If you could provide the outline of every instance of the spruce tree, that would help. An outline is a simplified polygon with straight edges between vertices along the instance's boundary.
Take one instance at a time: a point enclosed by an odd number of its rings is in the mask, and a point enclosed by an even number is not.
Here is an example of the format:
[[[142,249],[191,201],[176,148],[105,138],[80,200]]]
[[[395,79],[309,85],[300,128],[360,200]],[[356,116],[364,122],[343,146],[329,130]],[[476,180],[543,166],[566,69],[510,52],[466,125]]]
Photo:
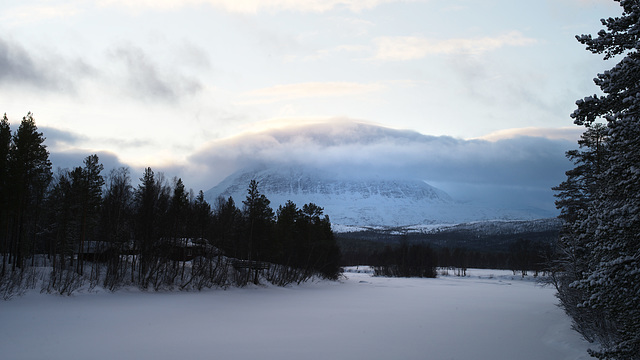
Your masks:
[[[156,225],[158,220],[157,207],[157,203],[159,195],[159,190],[156,185],[155,174],[150,167],[146,168],[135,193],[136,220],[135,225],[136,232],[135,236],[136,242],[135,247],[139,255],[138,274],[138,283],[143,288],[148,288],[148,271],[155,259],[153,258],[152,248],[156,239],[157,229]]]
[[[0,118],[0,201],[2,201],[1,205],[7,206],[5,205],[7,193],[6,187],[8,183],[8,169],[9,153],[11,145],[11,133],[9,121],[6,114],[6,112],[1,120]]]
[[[124,248],[131,239],[133,224],[133,190],[129,173],[129,168],[125,167],[112,169],[107,177],[107,181],[103,203],[101,221],[101,232],[104,240],[110,243],[112,247],[120,248]]]
[[[307,239],[308,255],[307,259],[311,264],[307,264],[308,268],[315,272],[317,272],[327,279],[336,280],[340,273],[340,262],[341,254],[333,232],[331,228],[331,224],[328,216],[323,214],[323,208],[313,203],[303,205],[301,212],[302,221],[305,225],[304,237]]]
[[[84,271],[84,253],[87,246],[87,239],[93,238],[92,232],[96,227],[99,221],[99,211],[102,201],[102,188],[104,184],[104,179],[101,174],[104,168],[99,162],[99,157],[95,154],[89,156],[84,159],[84,168],[77,168],[78,176],[74,177],[74,186],[78,192],[80,223],[80,231],[79,246],[80,250],[78,258],[78,266],[77,271],[81,276]]]
[[[121,167],[122,168],[112,169],[108,177],[103,201],[100,231],[103,240],[108,243],[113,255],[108,257],[104,285],[107,289],[114,290],[124,283],[126,273],[127,273],[130,257],[126,256],[119,256],[126,254],[131,250],[131,246],[130,242],[133,236],[134,221],[133,216],[133,190],[129,173],[129,168]],[[132,278],[134,273],[132,268],[131,273]]]
[[[258,182],[255,180],[251,180],[248,189],[246,198],[243,202],[244,206],[244,215],[247,225],[248,235],[247,233],[248,250],[247,259],[250,261],[264,261],[267,257],[263,250],[268,249],[271,238],[271,229],[273,224],[274,212],[270,206],[270,202],[265,195],[260,193],[258,189]],[[255,268],[253,282],[258,284],[258,269]]]
[[[623,58],[613,68],[598,75],[594,81],[604,95],[593,95],[577,101],[577,108],[572,115],[576,124],[590,126],[600,119],[607,120],[607,159],[605,168],[596,176],[597,186],[593,191],[586,210],[575,221],[574,226],[580,232],[576,235],[584,241],[587,253],[584,260],[586,269],[581,278],[571,285],[585,292],[584,301],[578,305],[596,310],[604,314],[597,337],[603,348],[599,351],[592,351],[593,355],[603,359],[640,359],[640,347],[640,117],[640,54],[638,50],[640,42],[640,0],[617,0],[624,9],[620,17],[600,20],[605,28],[595,36],[587,35],[577,36],[578,41],[585,45],[592,53],[604,55],[604,59]]]
[[[47,207],[49,214],[49,225],[52,236],[50,247],[53,255],[53,271],[62,270],[66,270],[68,265],[72,266],[76,247],[77,234],[79,233],[73,204],[73,185],[71,177],[71,173],[67,170],[60,170],[48,195],[46,208]]]
[[[276,221],[274,230],[277,249],[276,256],[277,262],[289,266],[301,267],[303,260],[299,254],[299,250],[302,244],[301,238],[300,220],[302,215],[296,204],[289,200],[284,205],[280,205],[276,213]]]
[[[186,236],[187,228],[187,219],[189,208],[189,203],[188,194],[182,181],[179,177],[175,182],[173,193],[170,204],[169,211],[169,217],[172,224],[171,229],[170,228],[172,238],[180,238]]]
[[[196,237],[203,240],[206,238],[212,218],[212,212],[210,204],[205,200],[204,192],[200,190],[197,196],[193,205],[193,213],[194,217],[193,221],[194,227],[194,233]]]
[[[213,217],[212,234],[214,237],[214,244],[221,249],[228,255],[235,258],[246,256],[245,245],[241,238],[243,227],[243,215],[240,209],[238,209],[232,196],[227,199],[223,197],[219,197],[216,201]]]
[[[577,167],[566,172],[567,178],[563,183],[553,188],[557,193],[556,207],[561,210],[560,218],[565,220],[557,246],[558,249],[555,262],[555,270],[553,280],[556,287],[561,305],[574,320],[574,328],[588,340],[595,341],[604,321],[604,315],[602,311],[588,307],[582,306],[588,295],[586,291],[575,286],[589,271],[590,255],[589,245],[591,238],[583,236],[579,221],[585,216],[593,201],[593,197],[598,190],[599,178],[602,172],[606,168],[607,154],[607,127],[600,123],[595,123],[587,129],[578,142],[580,149],[568,151],[567,156]]]
[[[44,144],[45,139],[42,133],[38,132],[33,115],[29,112],[22,120],[20,125],[13,138],[9,153],[8,170],[9,188],[11,192],[10,203],[9,207],[12,211],[12,224],[10,246],[10,252],[13,262],[13,269],[23,266],[24,259],[34,247],[37,231],[36,227],[40,213],[40,208],[48,185],[52,177],[51,164],[49,157],[49,153]]]
[[[8,253],[9,221],[9,198],[10,192],[8,188],[9,184],[9,174],[8,170],[9,158],[9,153],[11,145],[11,134],[10,125],[6,113],[0,121],[0,244],[3,257],[2,269],[0,269],[0,276],[4,275],[6,271]]]

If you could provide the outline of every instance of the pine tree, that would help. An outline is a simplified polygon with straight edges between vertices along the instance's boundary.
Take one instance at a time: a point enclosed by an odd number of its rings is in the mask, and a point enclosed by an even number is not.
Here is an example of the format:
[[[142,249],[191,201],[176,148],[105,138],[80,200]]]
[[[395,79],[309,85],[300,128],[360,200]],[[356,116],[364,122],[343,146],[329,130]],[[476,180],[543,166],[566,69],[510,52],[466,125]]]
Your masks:
[[[69,170],[61,170],[57,176],[47,199],[47,207],[50,217],[48,220],[50,226],[50,230],[53,234],[52,241],[50,245],[53,256],[53,270],[66,270],[68,264],[73,265],[74,254],[76,242],[79,233],[73,204],[73,184]]]
[[[212,234],[215,236],[214,241],[215,245],[222,249],[228,255],[235,258],[239,258],[246,253],[243,242],[241,239],[241,235],[243,227],[243,218],[242,213],[237,207],[232,197],[227,198],[219,197],[216,202],[213,217],[213,229]]]
[[[201,239],[205,239],[212,219],[212,212],[210,204],[205,200],[204,192],[200,190],[195,200],[193,208],[194,220],[194,231],[196,236]]]
[[[169,235],[171,240],[171,244],[162,244],[169,245],[170,249],[167,255],[173,260],[173,270],[177,275],[179,261],[183,262],[182,263],[181,279],[184,278],[186,263],[186,257],[190,256],[188,247],[194,244],[189,244],[187,237],[187,218],[190,204],[186,190],[182,181],[180,178],[174,179],[175,183],[168,211],[168,221],[172,224],[170,229]]]
[[[135,192],[136,220],[136,249],[139,254],[138,275],[138,283],[144,288],[148,288],[148,271],[155,259],[152,252],[152,248],[157,238],[157,229],[156,225],[158,221],[157,204],[160,191],[156,185],[155,174],[151,168],[146,168],[143,176],[140,180],[141,182]]]
[[[187,217],[189,208],[189,203],[188,194],[182,181],[179,177],[175,182],[174,190],[171,199],[169,210],[169,217],[172,223],[171,236],[173,238],[177,238],[184,237],[186,234]]]
[[[9,186],[9,174],[8,170],[9,158],[9,153],[11,146],[11,134],[10,125],[6,113],[0,121],[0,244],[3,257],[2,269],[0,269],[0,276],[4,275],[6,271],[8,252],[9,222],[9,197],[10,193]]]
[[[101,206],[102,198],[102,188],[104,184],[104,178],[100,175],[104,168],[99,162],[99,157],[95,154],[89,156],[84,159],[84,168],[77,168],[77,174],[74,178],[74,183],[75,187],[78,192],[80,223],[80,238],[79,246],[80,250],[78,258],[78,265],[77,270],[78,274],[83,275],[84,271],[84,254],[87,247],[87,238],[90,238],[92,230],[97,226],[99,219],[99,210]]]
[[[328,216],[323,214],[323,208],[313,203],[305,204],[300,210],[292,201],[288,201],[283,205],[279,206],[274,231],[276,236],[273,243],[275,251],[274,261],[287,266],[296,268],[299,275],[292,279],[287,280],[303,281],[314,275],[318,274],[325,278],[334,280],[338,278],[340,271],[339,265],[341,256],[340,251],[334,236]]]
[[[135,224],[136,250],[139,255],[138,276],[138,283],[141,288],[146,289],[152,284],[157,289],[162,281],[159,266],[164,266],[160,262],[166,260],[161,255],[161,240],[170,236],[171,223],[168,215],[171,198],[171,190],[162,174],[156,176],[151,168],[146,168],[143,177],[139,178],[141,182],[135,192],[135,205],[136,219]]]
[[[107,179],[107,184],[103,201],[101,223],[101,232],[104,240],[112,244],[111,247],[123,248],[127,242],[131,240],[132,235],[133,199],[133,190],[129,173],[129,168],[123,167],[116,169],[112,169]]]
[[[313,271],[319,273],[324,277],[335,281],[338,277],[341,270],[339,265],[341,256],[340,251],[331,228],[331,224],[328,216],[323,214],[323,208],[313,203],[303,205],[301,213],[302,215],[302,221],[305,225],[304,237],[307,239],[308,249],[309,268]]]
[[[255,180],[251,180],[248,189],[246,198],[243,202],[244,206],[244,215],[248,228],[248,232],[247,236],[248,242],[248,250],[247,259],[250,261],[263,261],[268,257],[262,252],[270,246],[271,234],[271,228],[273,223],[274,213],[270,206],[270,202],[265,195],[260,193],[258,189],[258,182]],[[254,272],[254,276],[253,283],[258,284],[258,269],[256,268]]]
[[[604,94],[587,97],[577,102],[577,108],[572,115],[576,124],[590,126],[599,119],[605,118],[608,124],[607,143],[608,158],[606,166],[596,178],[598,186],[593,192],[587,208],[575,221],[579,239],[584,239],[588,253],[585,259],[586,271],[581,279],[572,285],[586,293],[585,299],[580,306],[596,309],[604,314],[605,320],[597,337],[602,345],[601,351],[592,351],[593,355],[603,359],[640,359],[640,106],[640,55],[638,48],[640,41],[640,0],[617,0],[624,10],[620,17],[604,19],[600,22],[607,28],[600,31],[596,38],[589,35],[576,36],[592,53],[604,55],[604,60],[622,56],[621,61],[610,70],[598,75],[594,81]]]
[[[48,185],[52,177],[51,164],[42,133],[38,132],[33,115],[29,112],[22,120],[18,129],[14,135],[9,154],[8,170],[9,188],[11,192],[10,203],[9,207],[12,211],[12,225],[9,248],[10,255],[13,260],[13,270],[24,265],[24,259],[35,246],[40,207]]]
[[[102,239],[108,243],[113,256],[109,256],[107,260],[107,265],[104,283],[105,287],[113,291],[123,284],[128,268],[128,256],[119,256],[126,254],[130,248],[130,242],[133,236],[133,190],[129,173],[129,169],[124,167],[111,170],[107,179],[107,183],[103,203],[100,230],[101,228]],[[133,277],[133,268],[131,271]]]
[[[274,232],[277,243],[276,256],[277,262],[289,266],[301,266],[302,262],[298,255],[302,244],[301,237],[301,230],[299,225],[299,221],[302,215],[296,204],[291,201],[287,201],[284,205],[280,205],[276,213],[276,220]]]
[[[602,172],[606,168],[607,154],[607,129],[602,123],[595,123],[588,128],[578,142],[580,149],[568,151],[567,156],[577,167],[566,172],[567,178],[563,183],[553,188],[557,193],[556,207],[562,211],[560,216],[564,223],[558,243],[553,281],[558,292],[557,296],[561,305],[574,320],[574,328],[589,341],[595,341],[604,321],[604,315],[602,311],[588,307],[582,306],[588,295],[586,291],[575,286],[589,271],[590,255],[589,249],[590,237],[585,237],[578,221],[586,215],[588,210],[599,187],[599,178]]]

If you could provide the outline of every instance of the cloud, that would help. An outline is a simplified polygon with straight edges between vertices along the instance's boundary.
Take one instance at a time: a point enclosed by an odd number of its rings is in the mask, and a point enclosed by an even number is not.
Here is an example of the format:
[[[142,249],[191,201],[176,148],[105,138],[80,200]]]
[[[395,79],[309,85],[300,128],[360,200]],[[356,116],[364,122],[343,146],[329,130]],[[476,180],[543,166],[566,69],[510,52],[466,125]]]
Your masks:
[[[242,104],[260,104],[277,102],[303,98],[319,97],[346,96],[357,95],[379,91],[384,88],[381,84],[367,84],[348,82],[309,82],[304,83],[280,85],[251,91],[243,94]]]
[[[37,129],[45,135],[46,142],[45,144],[50,148],[59,149],[78,146],[80,143],[88,141],[89,139],[87,136],[76,133],[55,128],[53,127],[41,126]]]
[[[420,59],[432,55],[473,54],[480,54],[507,46],[526,46],[535,43],[535,39],[525,37],[519,32],[514,31],[495,37],[469,38],[461,38],[441,40],[424,37],[413,36],[381,37],[375,39],[376,53],[373,59],[384,61],[403,61]]]
[[[98,155],[100,163],[104,166],[103,176],[106,177],[112,169],[123,167],[130,167],[125,163],[113,152],[106,150],[100,150],[85,148],[86,144],[104,141],[103,139],[90,139],[89,137],[74,132],[47,126],[39,126],[38,131],[43,133],[49,156],[54,172],[58,169],[71,169],[84,166],[84,159],[88,156],[94,154]],[[136,144],[130,144],[132,147]]]
[[[94,154],[98,155],[99,163],[104,166],[104,170],[101,174],[105,177],[111,170],[121,167],[127,167],[127,165],[121,162],[116,154],[106,151],[94,151],[94,152],[82,150],[70,150],[68,151],[58,151],[50,153],[50,159],[55,173],[55,169],[72,169],[84,166],[84,159],[88,156]]]
[[[45,143],[52,156],[63,160],[63,164],[54,164],[57,166],[64,167],[79,166],[83,158],[93,153],[104,154],[111,159],[115,159],[110,162],[125,165],[118,157],[110,151],[105,149],[111,149],[116,148],[121,150],[138,151],[142,148],[151,146],[160,147],[161,145],[149,140],[139,139],[126,139],[102,137],[91,137],[71,131],[48,126],[39,126],[38,130],[43,133],[45,139]],[[73,165],[73,161],[78,164]]]
[[[59,56],[50,51],[30,52],[19,44],[0,36],[0,86],[9,85],[64,94],[76,95],[88,82],[100,86],[107,84],[116,84],[115,88],[109,89],[119,95],[126,93],[139,99],[173,101],[199,93],[205,86],[195,77],[184,74],[182,70],[207,70],[211,65],[208,55],[200,48],[186,41],[173,47],[174,52],[166,58],[173,58],[174,65],[161,66],[159,61],[141,48],[130,44],[121,44],[110,49],[107,53],[110,61],[108,65],[99,67],[89,63],[82,59]]]
[[[21,47],[17,45],[0,38],[0,80],[13,82],[26,81],[36,83],[47,83],[49,80],[42,69],[38,66],[29,54]]]
[[[71,17],[80,14],[83,10],[76,4],[64,3],[66,4],[52,4],[48,3],[46,4],[24,5],[6,9],[0,18],[2,23],[11,25],[18,24],[22,25],[50,19]]]
[[[477,138],[490,141],[497,141],[507,139],[511,139],[524,136],[529,137],[538,137],[556,140],[565,140],[577,143],[578,140],[585,129],[575,126],[570,127],[554,128],[543,128],[533,127],[509,129],[500,130]]]
[[[100,3],[105,6],[123,6],[131,8],[152,8],[170,10],[178,7],[200,5],[204,4],[223,9],[226,11],[236,13],[255,14],[261,12],[269,12],[286,11],[323,13],[338,8],[345,8],[354,12],[359,12],[365,10],[372,9],[382,4],[407,0],[307,0],[303,1],[295,0],[138,0],[134,1],[128,0],[102,0]]]
[[[342,18],[337,18],[333,19],[338,23],[339,28],[343,31],[345,35],[352,36],[363,36],[368,34],[370,29],[376,25],[373,22],[359,18],[354,18],[344,17]]]
[[[351,53],[363,53],[371,51],[371,47],[364,45],[338,45],[338,46],[331,48],[317,50],[313,54],[302,57],[303,60],[308,61],[314,61],[338,54]],[[296,60],[300,56],[286,56],[286,60]]]
[[[203,86],[198,80],[178,73],[174,73],[161,69],[157,63],[144,51],[135,45],[123,44],[113,49],[110,53],[111,57],[124,66],[125,72],[125,84],[122,85],[128,92],[139,98],[146,99],[158,99],[175,101],[184,96],[194,95],[202,90]]]
[[[48,58],[41,58],[36,56],[28,51],[20,45],[4,38],[0,37],[0,82],[4,84],[16,85],[48,90],[56,90],[75,91],[76,82],[81,78],[91,74],[95,71],[80,59],[66,59],[57,57],[48,53]]]
[[[564,172],[572,167],[564,155],[566,151],[576,147],[576,142],[568,140],[571,136],[571,129],[514,129],[489,135],[485,138],[465,140],[446,136],[429,136],[410,130],[395,129],[351,119],[336,118],[304,122],[297,125],[292,122],[257,132],[249,132],[233,137],[212,141],[187,158],[187,164],[172,164],[156,165],[152,170],[183,178],[189,188],[207,190],[238,170],[259,166],[310,166],[332,176],[341,177],[364,177],[421,179],[446,191],[457,201],[481,201],[495,206],[534,207],[554,212],[552,187],[564,180]],[[111,152],[85,150],[77,146],[66,149],[57,145],[58,150],[50,152],[54,167],[70,168],[81,166],[84,157],[96,152],[105,166],[105,175],[111,169],[125,165]],[[86,140],[81,136],[68,132],[46,128],[47,144],[76,144]],[[142,169],[134,166],[131,177],[136,178]]]
[[[596,5],[608,5],[615,6],[610,1],[596,0],[564,0],[564,2],[567,2],[571,4],[577,4],[581,6],[590,7]]]
[[[458,200],[486,197],[497,198],[520,203],[541,203],[549,209],[553,210],[553,198],[551,188],[564,180],[564,172],[571,167],[564,155],[567,150],[575,147],[574,142],[552,136],[546,137],[549,132],[526,136],[503,137],[492,141],[480,139],[465,140],[444,136],[428,136],[414,131],[393,129],[348,119],[334,119],[322,122],[267,130],[214,141],[190,157],[189,162],[195,167],[190,171],[199,176],[198,181],[204,190],[215,185],[224,177],[239,169],[263,164],[280,166],[299,165],[309,165],[338,176],[356,176],[371,175],[379,177],[409,178],[420,179],[442,187]]]

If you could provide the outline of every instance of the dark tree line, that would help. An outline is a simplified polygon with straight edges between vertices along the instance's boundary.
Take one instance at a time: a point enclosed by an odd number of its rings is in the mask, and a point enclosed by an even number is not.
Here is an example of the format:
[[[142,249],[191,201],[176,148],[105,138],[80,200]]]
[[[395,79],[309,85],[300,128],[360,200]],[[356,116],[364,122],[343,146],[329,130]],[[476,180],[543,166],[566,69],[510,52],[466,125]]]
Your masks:
[[[406,241],[395,247],[386,246],[383,251],[375,255],[373,263],[374,274],[378,276],[401,277],[418,277],[435,278],[437,275],[437,259],[436,254],[429,246],[416,244],[410,245]]]
[[[202,190],[196,195],[178,178],[168,179],[146,167],[137,187],[133,186],[129,169],[124,167],[112,170],[106,175],[97,155],[86,156],[82,165],[71,169],[60,169],[53,175],[43,134],[38,131],[30,112],[23,119],[17,131],[12,135],[6,114],[0,122],[0,253],[2,260],[0,272],[0,290],[5,298],[40,284],[42,291],[69,294],[88,283],[90,287],[101,286],[112,291],[126,285],[149,289],[199,289],[216,286],[243,285],[265,280],[280,285],[305,281],[314,276],[335,279],[339,276],[340,255],[329,219],[316,204],[306,204],[300,210],[291,201],[273,212],[268,199],[260,193],[256,180],[248,184],[247,196],[240,209],[232,198],[218,200],[213,208],[205,199]]]
[[[640,54],[637,49],[640,41],[640,1],[618,0],[623,9],[622,16],[602,20],[603,29],[594,37],[590,35],[577,36],[578,41],[585,45],[591,53],[602,54],[606,60],[621,56],[621,61],[611,69],[593,79],[604,95],[590,96],[576,102],[577,108],[572,115],[576,124],[587,128],[578,143],[579,149],[566,153],[576,166],[566,173],[567,179],[555,188],[558,197],[557,205],[565,222],[560,239],[554,279],[561,305],[574,322],[574,328],[588,340],[599,344],[601,349],[590,351],[591,355],[603,359],[640,359],[640,102]]]
[[[243,201],[243,211],[237,208],[233,198],[219,198],[213,220],[215,231],[211,234],[214,241],[227,253],[239,260],[236,264],[246,269],[248,281],[256,282],[258,274],[264,262],[272,264],[267,274],[268,281],[278,284],[305,281],[316,273],[327,279],[337,279],[340,273],[340,251],[335,239],[328,216],[324,215],[322,208],[312,203],[306,204],[300,209],[291,201],[279,206],[275,214],[270,205],[269,200],[258,191],[258,183],[253,179],[249,185],[247,198]]]
[[[430,245],[422,242],[410,242],[402,238],[399,243],[382,245],[374,249],[368,248],[362,245],[343,250],[342,266],[352,266],[368,264],[374,267],[375,274],[383,276],[406,277],[435,277],[438,271],[448,274],[451,270],[455,276],[465,276],[469,268],[497,269],[512,270],[514,275],[519,274],[523,277],[529,275],[546,275],[550,270],[554,249],[553,245],[543,242],[537,242],[522,238],[513,242],[503,251],[480,251],[473,249],[461,247],[450,248]]]

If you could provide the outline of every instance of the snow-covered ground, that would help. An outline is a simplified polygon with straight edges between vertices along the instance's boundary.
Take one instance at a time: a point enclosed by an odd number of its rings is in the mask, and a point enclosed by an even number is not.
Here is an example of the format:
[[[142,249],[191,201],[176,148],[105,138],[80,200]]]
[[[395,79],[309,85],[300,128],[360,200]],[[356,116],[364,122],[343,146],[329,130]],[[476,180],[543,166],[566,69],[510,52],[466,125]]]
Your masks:
[[[32,293],[0,303],[0,358],[7,359],[332,359],[390,359],[549,360],[590,359],[586,352],[589,345],[570,329],[570,320],[556,305],[553,289],[504,271],[492,270],[469,270],[468,277],[442,276],[436,279],[372,278],[368,272],[351,268],[340,282],[323,281],[284,288],[270,286],[196,292],[147,293],[134,291],[88,293],[65,297]]]

